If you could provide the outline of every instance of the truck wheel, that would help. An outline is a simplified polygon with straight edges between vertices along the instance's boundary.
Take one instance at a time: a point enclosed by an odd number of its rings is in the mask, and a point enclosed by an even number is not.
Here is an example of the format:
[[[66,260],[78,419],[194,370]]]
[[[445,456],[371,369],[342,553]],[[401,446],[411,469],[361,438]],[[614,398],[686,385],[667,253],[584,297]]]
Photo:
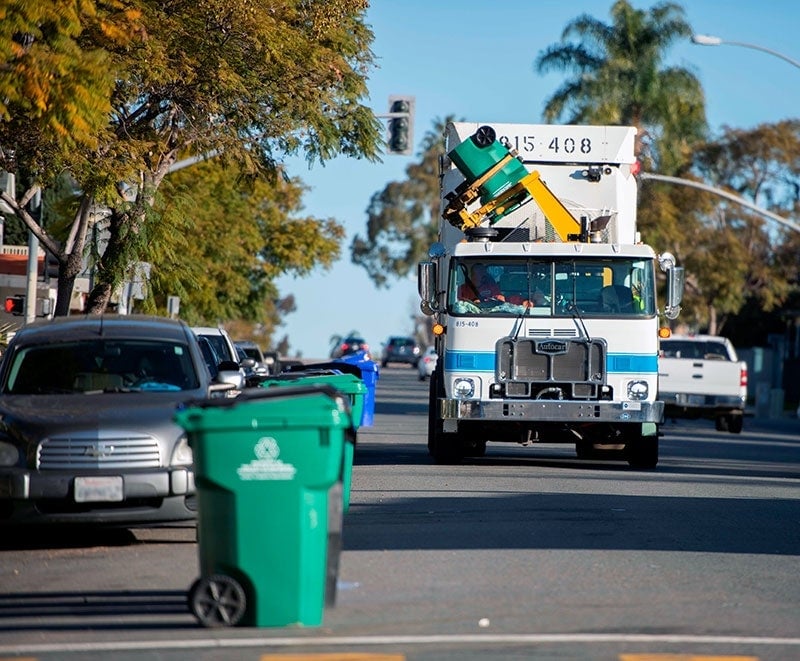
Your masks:
[[[737,434],[741,433],[743,428],[743,414],[734,413],[727,416],[727,429],[730,433]]]
[[[188,594],[188,604],[191,611],[203,626],[211,628],[216,628],[228,626],[236,626],[241,620],[246,610],[246,598],[244,590],[238,582],[229,576],[219,574],[206,577],[202,577],[196,580],[191,587]]]
[[[460,463],[464,455],[459,435],[455,433],[444,433],[443,428],[443,421],[438,417],[437,404],[438,397],[444,396],[443,378],[441,369],[438,365],[431,376],[429,395],[428,440],[428,449],[429,453],[437,464],[455,464]]]
[[[727,415],[721,414],[723,415],[717,415],[715,419],[715,428],[717,431],[724,432],[729,431],[729,419]]]
[[[650,435],[639,433],[630,437],[625,447],[625,452],[629,466],[638,469],[651,469],[655,468],[658,462],[658,458],[659,450],[657,433]]]
[[[462,443],[464,457],[484,457],[486,453],[487,440],[481,439],[479,440],[472,438]]]

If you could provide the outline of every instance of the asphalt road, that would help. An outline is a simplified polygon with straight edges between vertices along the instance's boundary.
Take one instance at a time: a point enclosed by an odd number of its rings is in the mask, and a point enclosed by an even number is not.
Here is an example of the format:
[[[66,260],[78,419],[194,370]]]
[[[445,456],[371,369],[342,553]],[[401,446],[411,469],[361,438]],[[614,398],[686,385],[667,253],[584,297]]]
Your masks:
[[[350,510],[345,516],[337,598],[320,627],[240,628],[201,628],[186,607],[186,591],[199,574],[194,526],[10,537],[0,530],[0,658],[161,660],[388,659],[651,659],[655,655],[746,657],[775,661],[800,657],[800,421],[747,419],[742,435],[715,432],[712,421],[668,421],[663,430],[661,460],[656,471],[633,471],[622,460],[578,462],[572,446],[490,446],[485,457],[456,466],[437,466],[428,458],[425,442],[427,388],[409,368],[381,369],[374,426],[358,431]]]

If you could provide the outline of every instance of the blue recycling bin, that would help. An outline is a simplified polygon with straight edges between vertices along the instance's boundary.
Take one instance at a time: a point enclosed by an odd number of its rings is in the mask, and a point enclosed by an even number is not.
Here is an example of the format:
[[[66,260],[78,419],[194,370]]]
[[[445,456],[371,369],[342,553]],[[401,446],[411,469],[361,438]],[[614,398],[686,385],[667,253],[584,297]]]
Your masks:
[[[366,387],[361,423],[361,426],[372,426],[374,421],[376,385],[379,377],[379,372],[378,363],[370,359],[368,353],[364,351],[359,351],[337,359],[332,362],[340,362],[355,366],[361,370],[361,378]]]

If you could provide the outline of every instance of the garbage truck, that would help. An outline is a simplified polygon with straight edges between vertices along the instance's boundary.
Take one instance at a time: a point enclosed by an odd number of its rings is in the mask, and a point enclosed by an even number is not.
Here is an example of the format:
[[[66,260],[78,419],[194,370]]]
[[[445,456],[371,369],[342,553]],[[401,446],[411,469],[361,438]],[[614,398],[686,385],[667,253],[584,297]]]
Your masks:
[[[663,318],[674,319],[679,314],[685,275],[670,253],[657,251],[642,242],[636,225],[638,164],[634,156],[635,127],[450,122],[445,129],[445,153],[440,162],[441,214],[438,239],[429,249],[429,258],[417,265],[421,312],[432,317],[438,363],[430,382],[428,449],[436,463],[449,464],[485,454],[487,443],[513,443],[525,446],[546,443],[573,443],[578,459],[625,459],[631,468],[652,469],[658,462],[659,427],[665,406],[657,398],[659,331]],[[657,289],[665,291],[663,307],[659,308]]]

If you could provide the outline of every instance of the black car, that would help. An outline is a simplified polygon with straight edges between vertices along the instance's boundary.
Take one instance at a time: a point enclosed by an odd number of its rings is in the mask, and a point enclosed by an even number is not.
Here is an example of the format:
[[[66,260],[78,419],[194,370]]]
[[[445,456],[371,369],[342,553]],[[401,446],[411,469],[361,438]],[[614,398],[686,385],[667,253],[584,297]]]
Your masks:
[[[193,519],[195,491],[192,456],[185,431],[172,420],[177,406],[188,401],[216,395],[238,385],[239,371],[219,371],[214,380],[207,368],[196,337],[187,324],[171,318],[136,316],[72,316],[28,324],[15,334],[0,362],[0,526],[37,523],[144,524]]]
[[[421,355],[421,349],[417,342],[411,337],[395,336],[397,337],[390,337],[385,344],[383,351],[381,364],[384,368],[390,363],[403,363],[416,367]]]
[[[330,357],[335,359],[362,351],[367,352],[369,351],[369,347],[367,343],[363,338],[356,336],[348,336],[339,341],[333,348],[331,352]]]

